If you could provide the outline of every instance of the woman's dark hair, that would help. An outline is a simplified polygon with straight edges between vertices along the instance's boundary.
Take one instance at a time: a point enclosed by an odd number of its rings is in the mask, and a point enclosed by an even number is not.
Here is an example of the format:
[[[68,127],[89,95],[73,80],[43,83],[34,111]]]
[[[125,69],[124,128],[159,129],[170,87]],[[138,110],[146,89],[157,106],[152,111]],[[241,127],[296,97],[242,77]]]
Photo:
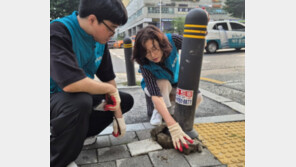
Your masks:
[[[112,22],[113,24],[124,25],[127,21],[127,13],[126,9],[121,1],[122,0],[80,0],[80,3],[78,12],[80,17],[84,18],[92,14],[94,14],[96,17],[99,23],[101,23],[103,19],[104,20],[108,20]]]
[[[146,55],[147,51],[145,47],[145,43],[149,40],[152,40],[154,46],[154,40],[156,40],[159,44],[160,49],[163,51],[163,55],[162,60],[163,60],[169,56],[171,52],[172,48],[172,47],[165,34],[160,31],[156,26],[152,25],[148,25],[139,31],[136,35],[133,52],[133,56],[132,59],[138,63],[140,65],[142,65],[149,64],[149,60],[146,57]]]

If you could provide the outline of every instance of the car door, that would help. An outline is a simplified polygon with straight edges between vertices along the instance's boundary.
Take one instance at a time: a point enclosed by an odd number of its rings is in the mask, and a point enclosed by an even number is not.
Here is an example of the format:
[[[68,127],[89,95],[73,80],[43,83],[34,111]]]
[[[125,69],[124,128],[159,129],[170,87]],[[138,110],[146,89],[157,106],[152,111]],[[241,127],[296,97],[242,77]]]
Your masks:
[[[229,42],[230,47],[233,48],[244,48],[245,46],[245,26],[243,24],[232,22],[230,22],[230,29],[229,33],[231,37],[231,40]]]

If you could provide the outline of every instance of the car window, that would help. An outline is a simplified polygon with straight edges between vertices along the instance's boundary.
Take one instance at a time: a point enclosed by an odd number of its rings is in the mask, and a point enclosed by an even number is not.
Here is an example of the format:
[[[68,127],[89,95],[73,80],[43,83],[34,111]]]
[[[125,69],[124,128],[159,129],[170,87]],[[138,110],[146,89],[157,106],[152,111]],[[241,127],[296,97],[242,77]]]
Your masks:
[[[230,23],[231,27],[233,31],[245,31],[245,27],[243,25],[235,23]]]
[[[220,24],[223,28],[223,30],[228,30],[228,28],[227,23],[218,23],[214,25],[213,29],[215,30],[219,30],[219,29]]]

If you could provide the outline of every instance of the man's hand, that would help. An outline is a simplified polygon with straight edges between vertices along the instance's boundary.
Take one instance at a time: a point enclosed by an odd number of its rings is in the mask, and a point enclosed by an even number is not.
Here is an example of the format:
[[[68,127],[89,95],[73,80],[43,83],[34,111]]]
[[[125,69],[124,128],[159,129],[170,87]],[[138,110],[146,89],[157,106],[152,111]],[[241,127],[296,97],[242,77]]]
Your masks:
[[[125,135],[126,131],[126,126],[123,116],[122,118],[118,118],[114,117],[113,124],[113,133],[112,133],[114,137],[121,137]]]
[[[107,103],[104,108],[105,111],[114,111],[119,109],[121,100],[119,94],[118,90],[115,91],[117,92],[111,93],[106,95],[106,101]]]
[[[189,136],[185,134],[181,128],[178,123],[176,123],[170,126],[168,126],[168,128],[170,132],[172,138],[173,144],[175,149],[179,149],[182,153],[183,149],[181,143],[181,141],[187,150],[189,148],[188,145],[185,140],[186,140],[192,144],[193,142],[193,141]]]

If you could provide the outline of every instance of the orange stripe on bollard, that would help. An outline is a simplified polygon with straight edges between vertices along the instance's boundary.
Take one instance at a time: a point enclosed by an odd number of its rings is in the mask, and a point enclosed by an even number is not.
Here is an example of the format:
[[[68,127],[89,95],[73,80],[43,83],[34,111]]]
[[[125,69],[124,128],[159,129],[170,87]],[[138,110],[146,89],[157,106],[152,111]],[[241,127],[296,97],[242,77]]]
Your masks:
[[[192,38],[205,39],[205,36],[189,35],[185,34],[184,33],[183,37],[188,38]]]
[[[193,33],[195,33],[206,34],[206,31],[195,30],[185,29],[184,32]]]
[[[201,28],[207,28],[207,25],[201,25],[189,24],[185,24],[184,27],[188,27]]]

